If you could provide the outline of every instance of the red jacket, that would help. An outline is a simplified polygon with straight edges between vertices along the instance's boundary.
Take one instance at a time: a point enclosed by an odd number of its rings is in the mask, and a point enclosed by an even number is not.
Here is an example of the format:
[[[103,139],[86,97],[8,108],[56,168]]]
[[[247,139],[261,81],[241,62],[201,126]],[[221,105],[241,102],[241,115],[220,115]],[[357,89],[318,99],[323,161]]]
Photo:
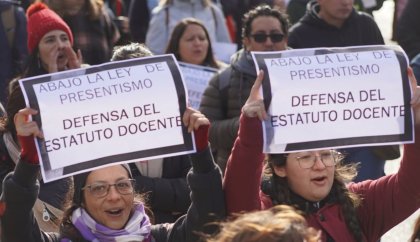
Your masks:
[[[376,180],[369,180],[358,183],[352,183],[347,186],[350,190],[363,198],[361,206],[357,209],[357,215],[364,235],[367,241],[375,242],[386,232],[416,211],[420,206],[420,178],[419,174],[420,168],[420,142],[404,145],[404,153],[398,173],[392,175],[388,175]],[[263,144],[261,122],[256,118],[247,118],[241,115],[239,133],[234,145],[227,166],[223,185],[225,192],[227,210],[228,214],[244,211],[251,211],[265,209],[272,206],[271,199],[260,191],[260,185],[264,156],[262,152]],[[336,241],[355,241],[346,225],[339,204],[329,204],[319,209],[316,213],[308,215],[306,219],[310,226],[328,233]],[[415,134],[416,140],[420,140],[420,131]],[[323,233],[322,241],[326,241],[325,233]]]

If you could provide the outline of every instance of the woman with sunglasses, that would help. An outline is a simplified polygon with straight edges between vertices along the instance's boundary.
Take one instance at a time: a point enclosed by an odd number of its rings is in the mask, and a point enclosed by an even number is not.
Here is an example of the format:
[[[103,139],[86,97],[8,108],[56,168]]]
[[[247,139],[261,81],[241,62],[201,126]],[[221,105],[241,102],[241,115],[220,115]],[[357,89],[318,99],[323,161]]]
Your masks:
[[[37,110],[26,108],[19,111],[14,118],[18,137],[21,143],[21,156],[14,173],[10,173],[5,179],[3,193],[1,197],[5,204],[5,210],[1,219],[2,241],[14,242],[31,241],[55,242],[82,241],[174,241],[198,241],[198,232],[212,232],[212,226],[203,227],[214,220],[223,218],[225,210],[221,179],[221,173],[213,161],[207,140],[209,124],[208,119],[198,111],[189,108],[185,111],[182,119],[189,132],[194,131],[197,152],[191,156],[192,169],[187,176],[191,191],[192,203],[186,215],[182,217],[172,224],[164,224],[152,225],[141,198],[134,193],[133,180],[128,165],[115,165],[80,174],[74,176],[74,191],[70,193],[68,205],[61,223],[60,233],[46,233],[40,230],[34,218],[31,210],[38,193],[39,185],[36,179],[39,172],[39,163],[34,141],[34,136],[42,138],[42,133],[35,122],[28,120],[29,115],[37,115]]]
[[[259,94],[263,76],[261,71],[242,110],[239,134],[229,159],[225,175],[224,186],[228,213],[266,209],[274,205],[283,204],[295,206],[304,213],[309,226],[322,231],[322,241],[363,241],[374,242],[379,240],[383,234],[416,211],[420,205],[420,178],[419,174],[420,166],[418,159],[420,155],[420,87],[416,87],[416,81],[411,69],[408,71],[413,90],[411,104],[415,114],[416,131],[415,135],[416,143],[404,145],[404,155],[397,173],[374,180],[370,180],[358,183],[348,183],[355,174],[355,167],[341,165],[338,154],[331,150],[324,150],[308,151],[285,154],[268,154],[268,161],[261,184],[264,156],[262,152],[263,141],[261,120],[267,118],[263,101]]]
[[[257,75],[253,60],[251,55],[251,51],[279,51],[287,49],[288,20],[286,16],[278,10],[274,9],[267,5],[261,5],[249,11],[244,17],[242,33],[242,39],[244,48],[235,53],[231,58],[231,63],[227,68],[214,76],[210,81],[203,94],[199,110],[211,120],[212,124],[209,137],[212,148],[217,151],[217,156],[216,161],[224,172],[226,163],[237,135],[239,124],[239,118],[241,109],[249,95],[252,86]]]

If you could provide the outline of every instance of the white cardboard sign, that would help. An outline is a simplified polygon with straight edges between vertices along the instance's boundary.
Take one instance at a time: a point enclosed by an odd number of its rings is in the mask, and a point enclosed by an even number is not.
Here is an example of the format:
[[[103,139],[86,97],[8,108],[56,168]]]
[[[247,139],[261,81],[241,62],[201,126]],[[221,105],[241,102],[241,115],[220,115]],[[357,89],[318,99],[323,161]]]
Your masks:
[[[117,62],[113,62],[87,68],[19,80],[28,106],[41,111],[33,118],[42,129],[45,138],[36,140],[44,180],[49,181],[103,166],[130,161],[135,161],[191,153],[195,151],[192,135],[188,133],[182,123],[182,115],[186,108],[187,95],[181,74],[175,58],[171,55],[165,55]]]
[[[264,151],[268,153],[279,153],[310,149],[348,147],[370,145],[399,144],[413,141],[413,123],[411,109],[409,104],[411,93],[407,75],[407,59],[402,49],[396,46],[365,46],[363,47],[303,49],[278,52],[254,52],[253,56],[257,68],[265,71],[263,89],[264,99],[269,115],[269,119],[263,123],[264,127]]]

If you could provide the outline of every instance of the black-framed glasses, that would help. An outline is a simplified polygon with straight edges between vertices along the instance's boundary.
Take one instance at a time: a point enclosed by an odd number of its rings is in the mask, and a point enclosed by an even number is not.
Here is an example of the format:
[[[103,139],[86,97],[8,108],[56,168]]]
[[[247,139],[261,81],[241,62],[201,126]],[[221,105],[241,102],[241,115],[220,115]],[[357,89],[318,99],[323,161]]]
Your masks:
[[[120,180],[117,182],[113,184],[111,184],[100,182],[93,183],[82,188],[82,190],[88,189],[91,194],[96,197],[99,198],[107,196],[109,192],[111,186],[114,186],[118,192],[122,195],[126,195],[131,194],[134,192],[134,179],[123,179],[125,180]]]
[[[326,167],[330,167],[335,165],[340,157],[340,153],[336,151],[332,150],[328,150],[320,152],[320,155],[316,155],[315,153],[309,153],[302,156],[300,156],[296,157],[297,160],[301,168],[305,169],[309,169],[313,167],[315,164],[318,158],[319,158]]]
[[[252,34],[251,37],[253,37],[255,41],[259,43],[263,43],[266,42],[268,37],[270,38],[273,43],[281,42],[284,39],[284,35],[280,33],[274,33],[268,34],[262,33],[258,33],[256,34]]]

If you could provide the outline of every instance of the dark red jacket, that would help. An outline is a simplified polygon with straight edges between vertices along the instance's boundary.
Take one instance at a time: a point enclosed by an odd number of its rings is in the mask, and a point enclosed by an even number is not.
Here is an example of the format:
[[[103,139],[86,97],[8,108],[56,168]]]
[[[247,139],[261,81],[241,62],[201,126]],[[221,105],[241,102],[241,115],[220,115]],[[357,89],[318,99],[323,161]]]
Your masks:
[[[377,180],[369,180],[358,183],[352,183],[348,185],[348,189],[362,197],[362,204],[357,210],[357,215],[364,235],[367,241],[375,242],[385,233],[417,210],[420,206],[420,178],[419,174],[420,168],[420,142],[404,145],[404,153],[398,173],[385,176]],[[227,166],[223,185],[225,193],[227,210],[228,214],[244,211],[249,211],[265,209],[272,206],[271,200],[260,191],[260,185],[264,156],[262,152],[263,146],[261,122],[256,118],[247,118],[241,115],[239,133],[234,145]],[[316,212],[307,216],[308,224],[317,229],[324,231],[322,240],[326,241],[325,231],[336,241],[355,241],[346,225],[339,204],[327,204]],[[416,140],[420,140],[420,133],[418,130],[415,135]]]

